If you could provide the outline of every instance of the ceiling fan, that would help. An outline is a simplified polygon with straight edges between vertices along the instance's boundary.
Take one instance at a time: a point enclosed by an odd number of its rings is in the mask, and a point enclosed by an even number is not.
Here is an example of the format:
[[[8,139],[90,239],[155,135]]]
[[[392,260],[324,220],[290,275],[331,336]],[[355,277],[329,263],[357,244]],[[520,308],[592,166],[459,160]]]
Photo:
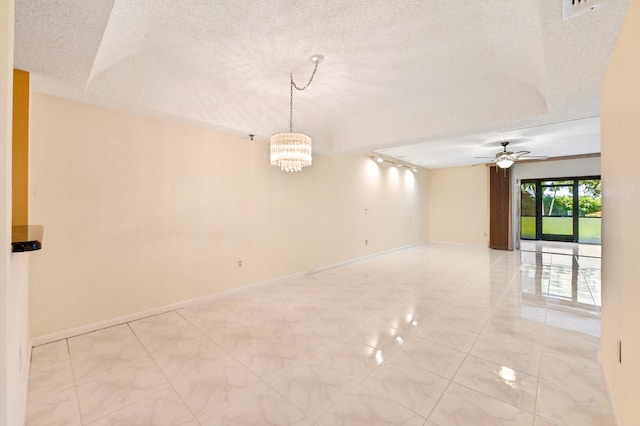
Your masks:
[[[517,152],[507,151],[507,146],[509,145],[509,141],[504,141],[499,144],[503,147],[503,151],[496,153],[495,157],[475,157],[478,158],[491,158],[491,163],[495,163],[499,168],[505,169],[510,167],[517,161],[521,159],[528,159],[545,160],[548,158],[545,156],[527,156],[531,152],[523,150]]]

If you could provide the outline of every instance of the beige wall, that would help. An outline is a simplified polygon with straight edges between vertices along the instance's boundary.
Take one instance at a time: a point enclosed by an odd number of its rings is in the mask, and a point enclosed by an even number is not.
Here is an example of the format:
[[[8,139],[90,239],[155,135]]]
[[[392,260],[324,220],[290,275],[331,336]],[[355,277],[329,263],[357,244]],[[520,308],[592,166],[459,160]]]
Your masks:
[[[484,166],[472,166],[429,170],[428,194],[429,198],[428,233],[430,241],[442,241],[483,245],[488,246],[489,222],[488,199],[488,169]]]
[[[638,162],[640,155],[640,34],[640,0],[633,0],[613,54],[602,87],[602,160],[603,203],[602,276],[603,293],[601,358],[622,425],[640,425],[640,406],[637,399],[640,394],[640,285],[637,264],[640,252],[640,228],[637,223],[640,216],[640,168]],[[622,363],[618,363],[616,347],[618,338],[622,341]]]
[[[429,170],[428,194],[429,200],[428,229],[429,240],[484,245],[488,245],[489,223],[488,168],[481,166],[472,166]],[[596,175],[600,175],[600,158],[576,159],[517,164],[512,168],[512,179],[514,239],[518,235],[517,196],[519,192],[518,183],[520,179],[552,177],[570,177]]]
[[[0,323],[0,397],[0,425],[21,425],[25,423],[25,418],[30,350],[30,339],[28,327],[28,270],[29,254],[21,253],[11,254],[11,218],[12,214],[11,187],[12,162],[11,158],[13,59],[14,0],[0,1],[0,248]]]
[[[9,322],[7,294],[10,286],[11,198],[11,143],[12,123],[13,47],[13,1],[0,3],[0,243],[2,248],[0,252],[0,348],[5,348],[8,340]],[[6,424],[8,407],[7,400],[8,395],[9,351],[0,351],[0,424]]]
[[[0,348],[5,348],[7,344],[8,322],[8,304],[5,300],[10,283],[10,269],[11,215],[11,193],[10,189],[11,179],[11,153],[12,89],[13,49],[13,1],[0,3],[0,247],[3,247],[0,251]],[[7,416],[7,401],[9,358],[9,351],[0,351],[0,424],[6,424]]]
[[[601,174],[601,157],[589,157],[591,158],[545,161],[516,164],[513,168],[513,178],[515,183],[520,180],[526,179],[549,178],[574,177],[591,176],[596,176]]]
[[[299,273],[426,240],[426,172],[416,174],[379,165],[362,155],[337,158],[314,156],[314,165],[297,174],[286,174],[269,165],[268,144],[157,119],[105,109],[34,93],[32,98],[31,135],[31,220],[45,226],[43,250],[31,259],[32,334],[37,337],[92,324],[279,277]]]

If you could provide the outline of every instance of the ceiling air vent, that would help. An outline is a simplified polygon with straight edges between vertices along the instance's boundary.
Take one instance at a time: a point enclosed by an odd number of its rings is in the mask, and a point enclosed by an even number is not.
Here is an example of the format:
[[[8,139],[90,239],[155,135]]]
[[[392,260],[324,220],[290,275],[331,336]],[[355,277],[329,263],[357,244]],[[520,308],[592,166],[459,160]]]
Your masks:
[[[607,2],[607,0],[562,0],[563,8],[563,19],[567,20],[594,9],[597,7],[601,6]]]

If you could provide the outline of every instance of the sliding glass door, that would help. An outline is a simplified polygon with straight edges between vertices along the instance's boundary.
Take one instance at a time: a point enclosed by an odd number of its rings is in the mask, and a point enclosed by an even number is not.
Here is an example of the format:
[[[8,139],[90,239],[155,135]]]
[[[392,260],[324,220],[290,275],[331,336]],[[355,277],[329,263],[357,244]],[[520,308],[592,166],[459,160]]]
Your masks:
[[[577,201],[574,197],[574,182],[566,180],[561,181],[555,180],[541,181],[542,198],[540,196],[541,206],[541,239],[549,241],[562,241],[573,242],[578,240],[577,220],[575,216],[575,201]]]
[[[601,182],[600,178],[586,178],[578,181],[578,198],[579,228],[579,243],[601,244]]]
[[[599,244],[601,240],[601,186],[599,177],[589,177],[585,178],[522,180],[520,191],[520,234],[522,239],[590,243]]]
[[[521,239],[534,240],[538,239],[537,234],[537,225],[538,207],[537,203],[538,193],[537,189],[540,184],[536,181],[523,181],[521,185],[520,206],[521,217],[520,220],[520,233]]]

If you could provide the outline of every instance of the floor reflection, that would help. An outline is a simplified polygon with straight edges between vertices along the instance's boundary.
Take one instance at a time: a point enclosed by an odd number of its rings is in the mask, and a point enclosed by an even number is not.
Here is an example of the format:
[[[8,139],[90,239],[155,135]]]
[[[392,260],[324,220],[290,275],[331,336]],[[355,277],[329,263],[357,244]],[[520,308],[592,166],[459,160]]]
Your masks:
[[[520,240],[520,250],[524,252],[536,252],[552,254],[570,255],[579,256],[601,258],[601,245],[593,244],[585,244],[561,242],[525,240]]]
[[[31,363],[27,425],[200,424],[303,424],[312,425],[360,424],[475,425],[608,425],[615,424],[598,358],[600,347],[600,257],[592,255],[595,248],[542,243],[539,250],[508,251],[456,244],[432,243],[398,250],[326,270],[249,287],[154,316],[35,347]]]
[[[548,302],[566,306],[579,308],[589,311],[599,311],[601,304],[601,246],[580,244],[539,241],[521,241],[520,250],[522,278],[522,294],[536,298],[546,298]]]

